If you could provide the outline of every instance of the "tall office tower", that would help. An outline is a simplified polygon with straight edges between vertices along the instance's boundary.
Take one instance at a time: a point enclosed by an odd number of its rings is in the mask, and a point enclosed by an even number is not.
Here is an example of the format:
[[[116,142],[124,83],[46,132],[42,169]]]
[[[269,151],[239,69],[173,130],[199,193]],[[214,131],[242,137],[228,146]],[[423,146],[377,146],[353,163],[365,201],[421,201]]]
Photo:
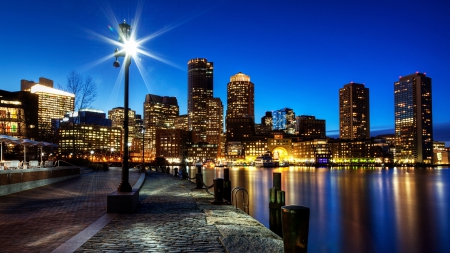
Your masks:
[[[117,127],[121,129],[122,129],[122,138],[124,134],[123,128],[124,126],[124,115],[125,111],[123,107],[117,107],[108,111],[108,117],[111,121],[112,123],[112,127]],[[129,132],[128,139],[127,143],[132,143],[136,135],[135,130],[135,116],[136,112],[133,110],[128,109],[128,114],[128,130]],[[121,151],[123,151],[123,147],[121,147]]]
[[[39,84],[36,84],[30,87],[30,92],[34,94],[38,95],[38,130],[39,140],[55,142],[55,134],[52,128],[52,119],[56,119],[63,118],[67,112],[73,112],[74,108],[74,102],[75,96],[74,94],[63,91]]]
[[[227,108],[226,117],[249,117],[254,119],[254,84],[250,81],[250,77],[240,72],[235,75],[230,77],[230,81],[227,86]]]
[[[222,102],[220,98],[211,98],[207,100],[207,105],[208,119],[206,129],[206,141],[210,144],[216,144],[220,145],[221,139],[223,132],[223,106]]]
[[[297,125],[297,129],[298,135],[306,140],[317,139],[322,139],[326,138],[325,124],[325,120],[316,119],[315,116],[310,116],[303,115],[296,117]]]
[[[200,142],[206,142],[207,136],[206,136],[207,110],[207,99],[212,98],[213,96],[213,63],[204,58],[197,58],[189,60],[188,64],[188,106],[189,128],[192,131],[193,135],[192,141],[195,143]]]
[[[176,97],[169,97],[165,96],[163,97],[151,94],[147,94],[143,106],[144,116],[145,138],[145,152],[149,152],[151,157],[155,156],[156,152],[156,129],[174,129],[174,123],[175,119],[179,116],[179,108],[178,103]]]
[[[422,73],[416,73],[404,77],[400,77],[399,81],[394,83],[395,128],[396,141],[395,162],[418,163],[433,163],[433,139],[432,116],[432,94],[431,79]]]
[[[364,84],[349,83],[339,90],[340,130],[340,139],[363,139],[370,138],[369,96],[369,89],[365,88]]]
[[[290,134],[294,134],[295,132],[296,126],[295,128],[296,123],[295,116],[293,109],[288,108],[284,108],[282,109],[273,111],[272,113],[273,121],[273,130],[283,130],[287,133]]]

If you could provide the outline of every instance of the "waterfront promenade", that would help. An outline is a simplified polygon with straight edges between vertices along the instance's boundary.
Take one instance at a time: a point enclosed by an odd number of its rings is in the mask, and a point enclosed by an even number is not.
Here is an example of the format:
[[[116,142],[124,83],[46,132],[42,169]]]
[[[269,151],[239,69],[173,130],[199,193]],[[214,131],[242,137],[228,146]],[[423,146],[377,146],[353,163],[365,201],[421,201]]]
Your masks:
[[[79,178],[69,180],[31,190],[0,197],[0,242],[2,246],[2,252],[149,252],[283,252],[282,240],[268,229],[248,215],[227,205],[211,205],[212,196],[203,190],[195,190],[195,184],[169,175],[147,170],[145,183],[140,192],[140,206],[135,214],[106,214],[106,195],[116,189],[121,177],[120,169],[112,169],[108,171],[101,171],[82,174]],[[130,182],[133,186],[141,174],[136,170],[130,170]]]

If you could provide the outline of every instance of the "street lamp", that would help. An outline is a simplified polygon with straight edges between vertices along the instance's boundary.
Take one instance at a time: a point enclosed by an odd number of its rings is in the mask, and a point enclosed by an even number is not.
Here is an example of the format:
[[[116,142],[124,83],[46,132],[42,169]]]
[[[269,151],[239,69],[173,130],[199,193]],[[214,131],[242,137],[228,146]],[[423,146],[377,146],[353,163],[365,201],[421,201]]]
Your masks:
[[[124,130],[124,138],[122,168],[122,180],[118,188],[118,192],[131,192],[132,188],[129,182],[129,162],[128,160],[129,156],[128,137],[129,133],[128,124],[129,118],[128,111],[129,107],[128,103],[129,93],[129,67],[131,63],[131,55],[126,50],[126,45],[130,39],[131,31],[131,26],[124,21],[122,24],[119,24],[119,41],[123,43],[125,49],[120,51],[116,48],[114,55],[116,59],[112,66],[116,67],[120,67],[120,64],[118,60],[119,57],[124,57],[125,78],[124,97],[124,120],[123,124]]]
[[[145,146],[144,138],[145,136],[145,129],[146,128],[142,127],[142,143],[143,141],[142,148],[142,166],[144,167],[142,167],[145,171],[145,152],[144,154]]]

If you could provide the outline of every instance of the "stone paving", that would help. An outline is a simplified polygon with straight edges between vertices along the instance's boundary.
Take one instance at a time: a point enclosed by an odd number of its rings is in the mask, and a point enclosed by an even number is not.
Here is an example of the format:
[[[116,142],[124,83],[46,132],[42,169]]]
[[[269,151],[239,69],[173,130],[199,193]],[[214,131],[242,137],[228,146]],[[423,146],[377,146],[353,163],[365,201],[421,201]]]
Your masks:
[[[213,205],[209,202],[214,198],[203,190],[195,190],[195,185],[190,182],[165,174],[149,171],[147,175],[147,180],[140,192],[141,204],[138,211],[134,214],[120,214],[75,252],[283,252],[282,239],[247,214],[228,205]]]
[[[283,252],[282,239],[245,213],[229,205],[211,205],[213,197],[204,190],[195,190],[195,184],[167,174],[150,171],[146,172],[147,179],[140,192],[140,206],[135,214],[119,214],[74,252]],[[121,176],[120,169],[107,171],[100,171],[82,175],[77,178],[22,192],[0,197],[0,252],[50,252],[62,245],[100,218],[106,213],[106,195],[116,190]],[[130,182],[133,186],[140,174],[135,170],[130,170]]]
[[[101,171],[90,173],[85,173],[76,178],[33,189],[4,196],[0,196],[0,252],[50,252],[94,222],[100,217],[106,213],[106,196],[117,189],[121,178],[121,170],[112,168],[108,171]],[[130,182],[133,186],[139,177],[139,171],[130,169]]]

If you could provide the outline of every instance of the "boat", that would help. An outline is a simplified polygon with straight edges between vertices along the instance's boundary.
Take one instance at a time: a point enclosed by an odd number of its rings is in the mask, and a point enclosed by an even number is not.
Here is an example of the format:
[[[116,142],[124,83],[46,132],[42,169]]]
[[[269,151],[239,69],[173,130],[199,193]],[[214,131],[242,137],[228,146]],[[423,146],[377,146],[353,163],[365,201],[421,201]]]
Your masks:
[[[269,151],[267,151],[267,152],[262,155],[261,155],[256,158],[254,163],[256,167],[279,167],[279,161],[275,160],[273,160],[272,155],[273,154]]]
[[[213,168],[215,167],[215,163],[211,160],[210,159],[206,160],[204,163],[203,161],[203,166],[207,168]]]

